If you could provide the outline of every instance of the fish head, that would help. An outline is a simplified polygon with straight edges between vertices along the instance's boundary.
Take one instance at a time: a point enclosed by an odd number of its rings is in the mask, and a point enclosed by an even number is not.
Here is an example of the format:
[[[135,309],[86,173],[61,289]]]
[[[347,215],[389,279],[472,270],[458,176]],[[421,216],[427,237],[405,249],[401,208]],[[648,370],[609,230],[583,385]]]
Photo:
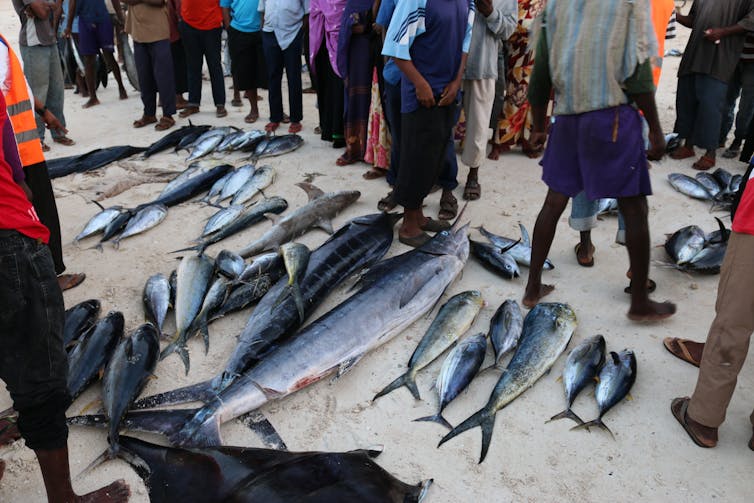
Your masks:
[[[464,263],[468,260],[470,245],[468,237],[468,233],[469,223],[458,228],[458,220],[451,229],[439,232],[418,249],[422,252],[437,255],[454,255]]]
[[[338,205],[347,206],[353,203],[359,199],[361,195],[361,191],[341,191],[336,193],[333,199]]]
[[[477,306],[479,309],[483,308],[486,304],[480,291],[476,290],[470,290],[460,294],[463,298],[463,302]]]
[[[553,318],[554,323],[558,330],[559,331],[565,333],[573,333],[578,323],[575,312],[573,310],[568,304],[560,303],[551,303],[547,304],[538,304],[544,306],[544,308],[549,310]]]

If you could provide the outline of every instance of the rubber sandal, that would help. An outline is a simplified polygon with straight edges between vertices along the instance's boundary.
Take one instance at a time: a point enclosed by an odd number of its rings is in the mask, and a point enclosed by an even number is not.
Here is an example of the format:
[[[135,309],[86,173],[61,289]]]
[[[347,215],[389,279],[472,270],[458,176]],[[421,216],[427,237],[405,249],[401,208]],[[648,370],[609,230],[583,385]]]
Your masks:
[[[709,445],[702,442],[691,429],[687,421],[687,411],[690,400],[689,396],[681,398],[676,398],[671,402],[671,406],[670,408],[673,415],[686,432],[693,442],[698,446],[704,448],[711,448],[716,446],[717,441],[713,445]]]
[[[656,289],[657,286],[655,282],[651,279],[649,279],[648,282],[647,292],[649,293],[653,293]],[[631,283],[625,288],[624,289],[624,293],[629,294],[629,296],[632,292],[632,283]]]
[[[292,122],[289,127],[288,129],[288,133],[293,134],[295,134],[301,132],[303,128],[300,122]]]
[[[404,244],[416,248],[420,247],[432,238],[428,235],[424,231],[416,236],[410,237],[404,237],[399,235],[399,241]]]
[[[691,340],[672,337],[668,337],[663,340],[663,345],[669,353],[681,360],[690,364],[698,368],[700,366],[700,362],[695,360],[690,353],[686,345],[689,342],[696,342]]]
[[[356,159],[352,159],[350,158],[345,154],[341,155],[336,161],[336,165],[341,167],[353,164],[360,162]]]
[[[256,122],[259,118],[259,114],[257,113],[250,113],[244,118],[244,122],[247,123],[251,124]]]
[[[363,178],[367,180],[373,180],[381,178],[386,176],[386,170],[381,168],[373,167],[362,175]]]
[[[458,210],[458,202],[451,192],[447,196],[444,193],[440,200],[440,210],[438,214],[438,219],[446,221],[448,220],[452,220],[456,217]]]
[[[579,253],[581,246],[580,242],[575,245],[574,250],[577,260],[578,264],[583,267],[590,267],[594,266],[594,258],[593,256],[596,250],[594,246],[595,245],[591,245],[591,251],[592,257],[589,261],[584,261],[579,258]]]
[[[133,122],[133,127],[136,128],[141,128],[147,126],[145,125],[153,124],[157,122],[157,118],[154,116],[146,117],[148,116],[143,116],[142,118],[138,119]]]
[[[65,136],[60,136],[58,137],[53,137],[53,141],[56,143],[66,146],[71,146],[75,145],[75,141]]]
[[[673,152],[668,156],[675,160],[682,160],[696,156],[694,149],[690,147],[680,146],[673,150]]]
[[[83,273],[78,273],[76,274],[62,274],[57,277],[59,285],[62,291],[65,291],[73,288],[79,285],[86,279],[86,275]]]
[[[227,109],[223,106],[218,106],[216,109],[216,117],[218,118],[222,118],[227,116],[228,114]]]
[[[153,128],[158,131],[163,131],[169,129],[175,125],[175,120],[171,117],[167,117],[163,116]]]
[[[43,142],[41,142],[41,147],[43,152],[47,152],[51,150],[50,146]]]
[[[424,231],[431,232],[440,232],[451,228],[451,224],[448,222],[440,220],[435,220],[431,218],[427,218],[426,222],[419,227]]]
[[[379,211],[385,212],[389,212],[397,206],[397,202],[395,200],[394,191],[391,190],[386,196],[379,200],[377,207]]]
[[[188,117],[199,112],[199,107],[197,106],[191,106],[187,105],[179,114],[179,117],[184,118]]]
[[[700,171],[706,171],[710,169],[715,166],[715,159],[707,156],[708,155],[704,155],[692,165],[693,168]]]
[[[265,125],[265,131],[269,133],[270,132],[275,132],[278,128],[280,124],[279,122],[269,122],[269,123]]]
[[[239,107],[243,106],[243,102],[242,99],[238,98],[238,99],[235,98],[231,100],[231,106],[238,107]]]
[[[481,186],[476,178],[471,180],[467,180],[464,190],[463,195],[463,199],[471,201],[480,199],[481,195]]]

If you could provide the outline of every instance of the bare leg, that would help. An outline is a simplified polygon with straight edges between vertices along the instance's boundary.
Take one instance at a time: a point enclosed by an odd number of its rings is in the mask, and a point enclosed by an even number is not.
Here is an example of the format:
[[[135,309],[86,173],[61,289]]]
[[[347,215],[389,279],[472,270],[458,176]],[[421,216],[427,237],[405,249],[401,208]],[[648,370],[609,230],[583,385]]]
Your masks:
[[[119,96],[121,100],[127,99],[128,97],[126,90],[123,84],[121,73],[118,65],[113,56],[113,52],[103,51],[103,57],[106,63],[110,68],[117,83],[119,90]]]
[[[399,230],[399,235],[407,238],[414,237],[423,233],[421,226],[424,225],[427,219],[423,214],[423,210],[421,208],[412,210],[405,209],[404,213],[403,222]]]
[[[666,318],[675,313],[676,307],[671,302],[659,303],[650,300],[647,289],[650,253],[649,232],[647,219],[648,209],[645,195],[618,199],[619,206],[626,222],[626,246],[628,251],[632,278],[631,301],[631,307],[628,313],[629,318],[638,321],[654,321]]]
[[[580,243],[577,254],[577,259],[580,264],[587,264],[593,260],[593,245],[591,241],[591,230],[585,231],[580,231]]]
[[[257,94],[257,89],[255,88],[246,91],[245,96],[248,100],[250,104],[250,113],[245,117],[245,122],[250,123],[256,122],[259,117],[258,103]]]
[[[89,99],[83,106],[83,108],[87,108],[100,104],[96,94],[96,84],[95,80],[96,76],[96,55],[84,55],[85,69],[85,76],[86,86],[89,92]]]
[[[120,480],[96,491],[80,496],[74,493],[71,483],[68,454],[68,447],[54,450],[39,450],[35,451],[40,466],[44,481],[49,503],[119,503],[128,501],[130,490],[124,481]]]
[[[534,230],[532,246],[531,264],[529,270],[528,282],[522,302],[525,306],[530,308],[535,306],[541,298],[554,291],[554,285],[542,285],[541,280],[542,268],[547,257],[554,237],[558,221],[568,203],[569,197],[565,195],[549,190],[542,208],[537,219]]]

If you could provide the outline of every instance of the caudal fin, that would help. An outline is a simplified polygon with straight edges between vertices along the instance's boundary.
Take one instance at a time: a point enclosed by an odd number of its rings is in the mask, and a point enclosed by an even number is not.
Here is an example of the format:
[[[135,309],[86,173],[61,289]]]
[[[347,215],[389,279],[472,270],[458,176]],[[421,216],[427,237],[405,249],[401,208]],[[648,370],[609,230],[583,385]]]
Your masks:
[[[183,362],[185,367],[185,374],[188,375],[190,368],[190,363],[188,350],[185,344],[177,341],[168,345],[160,354],[160,361],[161,361],[168,356],[174,352],[178,354]]]
[[[212,381],[205,381],[199,383],[143,398],[134,403],[131,407],[132,410],[156,408],[167,405],[172,405],[193,402],[201,402],[206,403],[216,397],[216,393],[212,385]]]
[[[453,428],[451,424],[442,416],[441,411],[436,414],[431,416],[429,416],[418,418],[413,421],[418,422],[423,421],[430,422],[434,422],[446,427],[447,429],[452,430]]]
[[[160,434],[168,436],[172,435],[181,430],[184,426],[196,413],[198,409],[182,409],[180,410],[166,410],[144,411],[129,412],[124,419],[122,425],[122,429]],[[67,421],[69,425],[91,426],[98,427],[106,427],[108,423],[107,418],[103,415],[90,415],[88,416],[80,416],[69,418]]]
[[[571,419],[579,425],[583,425],[584,421],[578,416],[569,408],[555,415],[545,422],[548,423],[556,420],[565,419]]]
[[[491,413],[486,409],[482,409],[451,430],[446,436],[442,438],[438,445],[438,448],[444,443],[460,434],[465,432],[479,425],[482,431],[482,446],[479,464],[483,462],[487,455],[492,436],[494,425],[495,413]]]
[[[613,432],[602,422],[601,417],[596,419],[576,426],[570,429],[572,430],[583,429],[587,429],[587,430],[591,427],[597,427],[609,433],[611,437],[615,440]]]
[[[420,395],[413,376],[408,372],[407,372],[395,380],[381,391],[374,396],[373,401],[403,386],[407,387],[415,399],[420,400]]]
[[[89,473],[97,467],[107,461],[114,459],[117,453],[117,449],[108,448],[103,452],[78,474],[75,478],[78,479]]]

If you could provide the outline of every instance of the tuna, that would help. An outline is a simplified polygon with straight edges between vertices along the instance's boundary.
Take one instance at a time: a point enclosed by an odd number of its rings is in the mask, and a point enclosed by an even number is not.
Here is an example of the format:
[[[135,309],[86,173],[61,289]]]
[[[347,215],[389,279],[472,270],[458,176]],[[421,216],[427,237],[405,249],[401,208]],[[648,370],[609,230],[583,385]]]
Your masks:
[[[84,335],[96,322],[100,312],[101,306],[99,300],[94,299],[90,299],[77,304],[65,311],[65,320],[63,330],[63,343],[66,348]]]
[[[114,206],[106,209],[103,209],[89,220],[82,231],[74,238],[74,244],[85,238],[104,231],[107,226],[122,213],[123,208],[120,206]]]
[[[252,165],[248,164],[237,168],[227,180],[220,193],[215,203],[219,203],[222,201],[235,195],[254,174],[256,168]],[[239,203],[231,203],[235,205]]]
[[[109,360],[118,342],[122,338],[124,329],[124,318],[121,312],[111,312],[93,327],[71,351],[68,358],[68,374],[67,387],[72,398],[79,396],[98,376]]]
[[[701,251],[705,244],[705,234],[703,230],[694,224],[680,229],[670,236],[664,246],[666,251],[675,264],[682,265],[690,261],[695,255]]]
[[[135,213],[129,220],[121,234],[113,241],[114,248],[118,248],[121,240],[146,231],[160,224],[166,218],[168,210],[166,206],[161,204],[153,204],[142,208]]]
[[[472,253],[486,268],[499,275],[507,279],[511,279],[519,277],[520,271],[517,263],[513,256],[494,245],[486,243],[470,240]],[[508,247],[509,250],[515,244]]]
[[[192,323],[192,325],[188,332],[189,334],[186,339],[198,331],[201,335],[203,339],[205,348],[205,355],[209,351],[209,343],[208,320],[211,313],[223,304],[228,295],[230,287],[230,282],[227,278],[220,276],[212,284],[206,294],[200,311]]]
[[[148,322],[155,326],[160,333],[162,333],[162,328],[171,302],[171,288],[168,278],[163,274],[159,273],[150,277],[146,283],[143,292],[143,303],[145,311],[145,317]]]
[[[491,243],[498,247],[507,251],[515,260],[519,264],[529,267],[531,262],[531,244],[529,234],[523,224],[519,223],[521,235],[521,239],[517,241],[512,239],[496,235],[488,231],[483,226],[478,229]],[[544,264],[543,269],[548,270],[555,268],[551,261],[547,259]]]
[[[233,252],[228,250],[221,250],[215,259],[215,265],[218,272],[229,279],[234,280],[240,276],[245,269],[246,264],[242,258]]]
[[[266,166],[262,166],[253,173],[247,180],[234,194],[231,205],[241,205],[246,203],[273,183],[275,178],[275,171],[272,167]]]
[[[188,200],[207,190],[213,185],[215,181],[224,176],[233,166],[226,164],[222,164],[213,167],[207,170],[203,170],[198,174],[187,179],[173,188],[170,192],[164,193],[150,204],[162,204],[169,207],[179,204]]]
[[[696,199],[705,200],[713,200],[714,198],[705,187],[705,186],[695,179],[684,174],[678,173],[670,173],[668,177],[669,182],[674,189],[683,194]]]
[[[267,157],[279,156],[294,151],[303,145],[304,141],[302,137],[296,134],[288,134],[286,135],[268,137],[258,144],[254,152],[250,158],[256,160]]]
[[[235,206],[231,206],[221,209],[211,217],[208,220],[202,232],[201,237],[203,237],[218,231],[236,220],[246,209],[243,205],[236,205]]]
[[[282,275],[282,270],[276,272],[266,273],[246,282],[233,285],[230,285],[230,293],[219,306],[218,304],[208,312],[208,323],[231,313],[244,309],[265,296],[272,286]]]
[[[204,132],[208,130],[211,126],[206,125],[194,126],[191,122],[188,126],[184,126],[180,128],[170,132],[155,142],[144,152],[143,156],[147,158],[157,153],[161,152],[170,148],[178,146],[183,139],[195,135],[194,139]]]

